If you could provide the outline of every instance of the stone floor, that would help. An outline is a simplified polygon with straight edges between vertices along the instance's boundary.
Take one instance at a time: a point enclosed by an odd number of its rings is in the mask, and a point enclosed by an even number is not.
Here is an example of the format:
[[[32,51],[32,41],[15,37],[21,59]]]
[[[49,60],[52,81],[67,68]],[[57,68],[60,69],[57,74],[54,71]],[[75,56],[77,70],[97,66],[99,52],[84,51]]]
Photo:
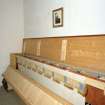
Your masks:
[[[6,92],[3,87],[0,87],[0,105],[25,105],[23,102],[17,95],[14,91]]]

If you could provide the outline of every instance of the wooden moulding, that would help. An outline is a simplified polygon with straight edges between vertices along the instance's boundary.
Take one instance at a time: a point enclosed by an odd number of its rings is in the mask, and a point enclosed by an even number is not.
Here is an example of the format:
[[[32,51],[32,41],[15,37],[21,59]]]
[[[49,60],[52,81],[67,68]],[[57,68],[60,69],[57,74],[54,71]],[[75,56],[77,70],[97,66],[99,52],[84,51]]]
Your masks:
[[[30,79],[25,76],[23,76],[19,71],[12,69],[14,68],[9,67],[8,68],[4,75],[5,79],[11,84],[16,92],[17,92],[27,105],[73,105],[69,103],[60,97],[56,95],[44,87],[38,83]]]
[[[41,41],[40,50],[40,56],[46,58],[50,59],[48,60],[53,60],[58,62],[62,62],[67,64],[74,65],[74,66],[87,68],[94,71],[105,72],[105,64],[104,66],[105,60],[105,36],[103,35],[98,35],[96,36],[87,36],[69,37],[65,37],[47,38],[30,38],[24,39],[23,49],[24,49],[23,53],[25,54],[32,55],[37,55],[36,52],[38,44],[37,44],[39,40]],[[61,55],[63,55],[62,52],[62,40],[67,40],[66,56],[64,53],[65,57],[67,58],[63,58],[63,61],[62,61],[61,57],[62,59]],[[63,52],[65,53],[65,51]],[[33,43],[35,44],[32,44]]]

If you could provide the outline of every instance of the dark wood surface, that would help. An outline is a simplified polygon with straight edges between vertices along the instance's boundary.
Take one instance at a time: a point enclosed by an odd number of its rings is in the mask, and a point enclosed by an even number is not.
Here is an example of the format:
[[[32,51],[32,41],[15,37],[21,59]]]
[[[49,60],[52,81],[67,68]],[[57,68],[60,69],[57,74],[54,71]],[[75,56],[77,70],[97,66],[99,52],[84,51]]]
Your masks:
[[[105,105],[105,98],[104,91],[91,86],[88,86],[88,90],[87,94],[86,99],[90,104],[91,102],[91,105]]]

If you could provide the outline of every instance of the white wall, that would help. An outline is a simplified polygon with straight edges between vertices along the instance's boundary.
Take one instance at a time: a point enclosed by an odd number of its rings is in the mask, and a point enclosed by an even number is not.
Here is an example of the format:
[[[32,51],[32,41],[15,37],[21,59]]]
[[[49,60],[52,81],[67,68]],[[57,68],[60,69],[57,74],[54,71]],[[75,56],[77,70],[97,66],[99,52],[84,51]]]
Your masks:
[[[1,84],[2,77],[1,75],[5,70],[6,68],[9,63],[9,54],[12,52],[20,52],[21,50],[22,45],[20,44],[22,44],[22,40],[24,33],[24,26],[23,22],[24,24],[23,18],[24,20],[23,13],[23,0],[0,0],[0,86]]]
[[[25,37],[27,37],[52,36],[76,35],[97,34],[105,34],[105,0],[24,0],[24,8],[25,32]],[[52,10],[60,7],[64,7],[64,27],[60,28],[52,28]]]

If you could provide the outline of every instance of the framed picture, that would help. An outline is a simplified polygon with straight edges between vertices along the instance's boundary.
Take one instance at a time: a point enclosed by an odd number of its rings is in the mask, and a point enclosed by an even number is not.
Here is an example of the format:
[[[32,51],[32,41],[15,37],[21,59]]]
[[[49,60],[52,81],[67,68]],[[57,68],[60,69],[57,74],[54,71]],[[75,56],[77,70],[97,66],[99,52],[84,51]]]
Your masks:
[[[63,27],[63,8],[59,8],[55,10],[54,9],[52,13],[53,19],[53,27]]]

